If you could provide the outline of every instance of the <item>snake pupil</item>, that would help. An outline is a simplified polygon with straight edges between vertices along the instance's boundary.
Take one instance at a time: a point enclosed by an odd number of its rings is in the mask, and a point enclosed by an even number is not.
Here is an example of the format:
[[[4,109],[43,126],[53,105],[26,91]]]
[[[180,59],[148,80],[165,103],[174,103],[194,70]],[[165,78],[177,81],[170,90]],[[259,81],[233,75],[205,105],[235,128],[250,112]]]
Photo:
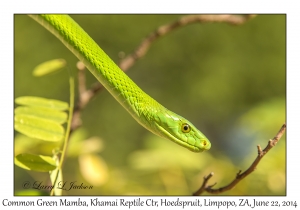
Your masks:
[[[182,130],[184,133],[188,133],[191,129],[189,125],[186,123],[185,122],[182,126]]]

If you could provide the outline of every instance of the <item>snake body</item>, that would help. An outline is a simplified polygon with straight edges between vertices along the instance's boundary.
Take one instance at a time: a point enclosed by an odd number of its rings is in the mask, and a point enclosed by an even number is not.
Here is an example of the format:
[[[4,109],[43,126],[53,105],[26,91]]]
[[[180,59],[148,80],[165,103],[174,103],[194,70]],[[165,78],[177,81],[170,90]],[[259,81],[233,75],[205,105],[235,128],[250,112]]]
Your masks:
[[[82,61],[89,70],[110,93],[133,117],[140,124],[150,131],[159,136],[170,140],[194,152],[201,152],[210,149],[211,143],[194,125],[184,118],[164,107],[143,91],[120,69],[98,45],[69,15],[29,15],[36,21],[56,36],[78,59]]]

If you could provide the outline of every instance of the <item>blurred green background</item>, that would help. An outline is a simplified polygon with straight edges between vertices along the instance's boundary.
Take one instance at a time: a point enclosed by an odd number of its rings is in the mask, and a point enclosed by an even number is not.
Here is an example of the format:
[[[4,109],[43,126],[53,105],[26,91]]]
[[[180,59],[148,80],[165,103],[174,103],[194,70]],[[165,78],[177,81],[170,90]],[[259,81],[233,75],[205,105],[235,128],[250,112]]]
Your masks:
[[[171,142],[155,136],[136,123],[126,111],[104,90],[97,95],[82,112],[83,126],[75,132],[71,138],[67,157],[63,167],[64,180],[69,183],[75,180],[77,184],[92,185],[94,189],[64,191],[63,195],[190,195],[199,188],[204,177],[211,172],[215,173],[209,183],[217,183],[216,188],[221,187],[231,181],[239,170],[246,170],[256,157],[257,153],[256,145],[266,146],[269,139],[273,138],[285,121],[286,79],[286,15],[260,15],[240,26],[234,26],[223,23],[197,23],[178,29],[154,42],[146,55],[127,71],[128,75],[147,93],[169,109],[187,118],[211,140],[212,147],[208,152],[196,154]],[[45,61],[57,58],[63,58],[67,60],[70,69],[76,74],[76,58],[51,34],[29,17],[25,15],[14,15],[14,22],[14,97],[30,95],[69,101],[69,92],[68,73],[64,70],[46,77],[34,78],[31,73],[35,66]],[[71,15],[115,62],[119,62],[121,53],[130,54],[147,35],[160,26],[176,20],[183,15]],[[285,134],[280,141],[259,164],[257,170],[231,190],[220,195],[286,195],[286,145]],[[15,132],[15,155],[24,152],[49,155],[56,145],[29,139]],[[49,174],[27,171],[15,166],[14,190],[19,195],[24,181],[49,183]],[[97,80],[87,71],[87,87]]]

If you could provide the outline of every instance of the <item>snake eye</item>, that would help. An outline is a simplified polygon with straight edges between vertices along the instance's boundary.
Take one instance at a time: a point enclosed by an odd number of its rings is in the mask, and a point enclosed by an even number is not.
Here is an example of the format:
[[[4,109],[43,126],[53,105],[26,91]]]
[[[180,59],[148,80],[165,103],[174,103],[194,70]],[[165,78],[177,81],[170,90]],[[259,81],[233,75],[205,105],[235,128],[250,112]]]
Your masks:
[[[185,123],[183,125],[182,123],[181,129],[183,133],[187,133],[190,132],[191,128],[189,124]]]

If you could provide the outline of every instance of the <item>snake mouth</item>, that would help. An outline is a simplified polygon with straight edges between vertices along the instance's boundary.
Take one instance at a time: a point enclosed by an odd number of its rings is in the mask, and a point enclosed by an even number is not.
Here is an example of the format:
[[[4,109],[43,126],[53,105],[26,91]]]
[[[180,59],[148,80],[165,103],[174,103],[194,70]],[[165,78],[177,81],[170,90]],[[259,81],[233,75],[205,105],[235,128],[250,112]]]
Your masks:
[[[155,123],[158,128],[162,133],[158,133],[160,134],[158,135],[164,138],[168,139],[186,148],[194,152],[202,152],[206,150],[207,149],[202,149],[194,145],[189,144],[188,142],[184,142],[183,140],[177,138],[161,126],[157,123]]]

